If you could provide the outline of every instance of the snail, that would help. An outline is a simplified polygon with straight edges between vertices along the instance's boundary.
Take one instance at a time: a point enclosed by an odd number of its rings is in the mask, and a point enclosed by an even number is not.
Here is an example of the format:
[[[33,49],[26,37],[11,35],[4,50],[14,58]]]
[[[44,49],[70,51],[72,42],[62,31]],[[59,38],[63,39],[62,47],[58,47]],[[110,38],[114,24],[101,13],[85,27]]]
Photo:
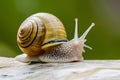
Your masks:
[[[90,49],[93,49],[87,45],[85,45],[86,40],[85,38],[88,33],[95,24],[93,22],[90,26],[83,34],[79,39],[78,36],[78,20],[76,17],[75,22],[75,28],[74,37],[72,40],[68,41],[66,33],[64,26],[60,20],[55,16],[49,13],[37,13],[27,18],[21,25],[18,30],[17,37],[17,42],[19,47],[24,53],[15,57],[15,59],[21,62],[26,62],[24,63],[31,62],[71,62],[82,61],[84,60],[82,54],[82,52],[85,52],[84,47],[86,47]]]

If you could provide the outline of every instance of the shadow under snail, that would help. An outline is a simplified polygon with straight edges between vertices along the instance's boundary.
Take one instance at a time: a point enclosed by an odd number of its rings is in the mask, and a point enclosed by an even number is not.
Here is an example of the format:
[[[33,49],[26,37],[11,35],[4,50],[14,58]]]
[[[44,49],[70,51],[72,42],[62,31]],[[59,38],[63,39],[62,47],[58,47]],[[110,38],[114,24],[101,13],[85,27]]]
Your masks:
[[[17,60],[23,62],[71,62],[82,61],[83,59],[82,52],[85,52],[84,47],[86,47],[90,49],[92,49],[92,48],[84,44],[86,41],[85,36],[86,38],[86,36],[90,30],[95,24],[93,22],[90,26],[83,34],[79,39],[78,36],[78,20],[76,17],[75,22],[75,27],[74,38],[68,42],[66,32],[64,26],[60,20],[55,16],[51,14],[47,13],[37,13],[27,18],[21,25],[18,30],[17,37],[17,41],[19,48],[25,53],[20,55],[19,55],[14,58]]]

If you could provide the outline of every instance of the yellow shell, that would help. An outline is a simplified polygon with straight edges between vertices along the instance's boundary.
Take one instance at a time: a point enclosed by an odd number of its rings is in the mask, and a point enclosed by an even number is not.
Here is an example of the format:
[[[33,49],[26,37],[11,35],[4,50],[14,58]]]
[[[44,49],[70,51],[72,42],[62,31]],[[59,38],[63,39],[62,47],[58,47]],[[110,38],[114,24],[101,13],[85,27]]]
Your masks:
[[[67,37],[66,32],[64,26],[60,20],[55,16],[51,14],[47,13],[39,13],[35,14],[26,19],[21,25],[18,31],[17,37],[17,41],[20,48],[23,52],[29,55],[35,56],[40,54],[44,52],[47,49],[53,46],[55,46],[61,44],[61,42],[67,41]]]

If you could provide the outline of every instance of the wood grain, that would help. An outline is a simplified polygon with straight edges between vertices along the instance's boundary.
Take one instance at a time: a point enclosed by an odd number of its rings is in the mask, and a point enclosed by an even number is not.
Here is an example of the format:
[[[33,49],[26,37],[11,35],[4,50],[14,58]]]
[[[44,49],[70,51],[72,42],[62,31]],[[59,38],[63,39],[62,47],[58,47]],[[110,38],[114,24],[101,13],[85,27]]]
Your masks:
[[[0,57],[0,80],[120,80],[120,60],[85,60],[82,62],[64,63],[34,63],[30,64],[26,63],[22,63],[14,60],[14,58],[10,58]]]

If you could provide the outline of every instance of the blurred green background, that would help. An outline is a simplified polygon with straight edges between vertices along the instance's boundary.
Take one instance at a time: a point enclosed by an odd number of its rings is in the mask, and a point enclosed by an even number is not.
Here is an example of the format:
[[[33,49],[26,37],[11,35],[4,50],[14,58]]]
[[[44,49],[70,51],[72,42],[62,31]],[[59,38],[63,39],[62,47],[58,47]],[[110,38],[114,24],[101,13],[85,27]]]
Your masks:
[[[79,21],[79,37],[88,27],[93,22],[95,22],[95,27],[91,30],[87,36],[87,40],[86,44],[87,44],[93,48],[93,49],[91,52],[89,49],[85,49],[86,51],[87,52],[83,54],[86,60],[87,59],[120,59],[120,0],[1,0],[0,3],[0,56],[13,57],[14,57],[17,55],[22,53],[18,47],[16,40],[17,31],[20,25],[26,18],[35,13],[42,12],[48,12],[53,14],[57,16],[63,23],[66,29],[68,37],[69,40],[73,38],[74,30],[74,18],[78,17]]]

